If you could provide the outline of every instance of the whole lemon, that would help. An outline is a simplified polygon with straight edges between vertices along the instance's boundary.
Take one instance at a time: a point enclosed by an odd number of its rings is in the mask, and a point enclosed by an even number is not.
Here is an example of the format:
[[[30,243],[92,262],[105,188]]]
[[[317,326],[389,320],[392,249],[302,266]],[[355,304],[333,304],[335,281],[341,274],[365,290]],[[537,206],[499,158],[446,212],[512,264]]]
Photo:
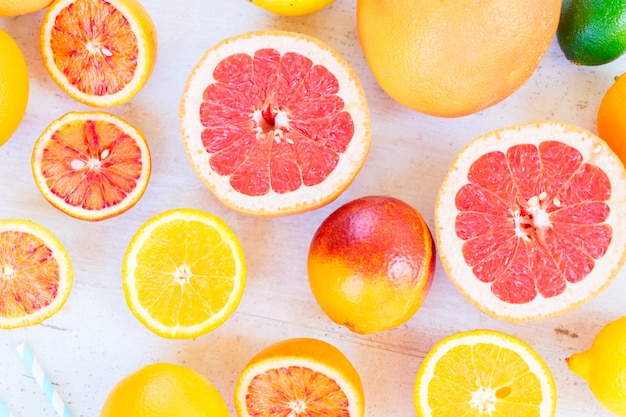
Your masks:
[[[367,62],[378,83],[394,99],[405,106],[423,113],[443,117],[457,117],[472,114],[504,100],[525,83],[535,71],[550,45],[556,31],[561,7],[561,0],[467,0],[445,1],[419,0],[357,0],[357,20],[359,40]]]
[[[626,52],[626,1],[622,0],[564,0],[557,32],[557,39],[561,49],[568,60],[577,65],[591,66],[605,64],[613,61]]]
[[[41,10],[50,5],[53,0],[2,0],[0,3],[0,16],[17,16]]]
[[[107,397],[101,410],[99,417],[229,417],[229,411],[222,397],[215,387],[201,374],[187,367],[174,364],[160,362],[146,366],[127,376],[116,384]]]
[[[0,29],[0,146],[8,141],[20,124],[26,111],[27,107],[29,92],[29,82],[27,65],[23,54],[18,45],[8,33]]]
[[[602,405],[617,416],[626,417],[626,392],[624,385],[626,378],[626,315],[607,324],[599,331],[594,340],[591,347],[587,350],[573,355],[567,359],[567,364],[570,370],[586,380],[591,391]]]
[[[301,16],[310,14],[318,11],[332,4],[336,0],[249,0],[254,4],[273,13],[285,16]]]
[[[308,278],[313,295],[324,312],[335,322],[357,333],[369,334],[393,328],[405,322],[417,312],[429,292],[435,268],[435,247],[429,228],[418,211],[407,203],[392,197],[382,196],[361,197],[343,205],[325,219],[316,232],[310,245],[308,257]]]

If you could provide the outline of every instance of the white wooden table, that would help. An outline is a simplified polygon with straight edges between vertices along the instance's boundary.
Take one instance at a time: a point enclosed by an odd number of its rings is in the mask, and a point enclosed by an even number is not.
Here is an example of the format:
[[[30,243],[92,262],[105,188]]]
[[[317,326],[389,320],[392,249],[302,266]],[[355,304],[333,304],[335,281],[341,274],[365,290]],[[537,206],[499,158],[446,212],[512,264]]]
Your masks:
[[[37,40],[43,12],[15,18],[0,18],[0,26],[15,38],[25,53],[30,72],[31,90],[27,114],[17,132],[0,151],[0,218],[20,217],[33,220],[52,230],[67,247],[75,269],[75,285],[66,306],[55,316],[39,326],[0,332],[0,397],[9,405],[16,417],[51,417],[56,414],[21,363],[14,347],[23,342],[30,345],[76,416],[97,417],[107,393],[118,380],[142,366],[159,360],[187,365],[202,373],[218,387],[235,416],[232,398],[236,378],[252,355],[272,342],[299,336],[316,337],[330,342],[342,350],[357,367],[365,386],[367,417],[414,416],[413,385],[421,359],[437,340],[454,332],[479,328],[499,329],[524,339],[542,355],[554,374],[558,389],[558,417],[590,417],[611,416],[593,398],[585,383],[566,368],[565,357],[589,346],[595,334],[606,322],[626,314],[626,270],[622,272],[608,290],[583,307],[560,318],[534,324],[517,325],[496,321],[475,310],[454,288],[438,263],[432,289],[423,307],[408,323],[390,331],[363,337],[330,322],[312,298],[306,277],[306,255],[312,235],[324,218],[343,203],[364,195],[385,194],[400,198],[418,208],[432,228],[436,192],[455,153],[469,140],[484,132],[510,124],[547,119],[567,121],[595,131],[595,114],[602,95],[616,75],[626,71],[626,58],[601,67],[576,68],[565,59],[555,41],[537,71],[524,86],[504,102],[478,114],[456,119],[433,118],[405,109],[388,97],[376,84],[362,55],[355,26],[355,0],[337,0],[332,6],[316,14],[301,18],[275,17],[245,0],[142,0],[157,26],[159,41],[158,64],[148,84],[130,103],[109,110],[137,126],[147,136],[153,156],[153,173],[146,194],[134,208],[119,217],[95,224],[74,220],[47,204],[31,179],[30,158],[33,142],[49,123],[67,111],[88,109],[62,93],[49,77],[42,64]],[[206,49],[223,38],[252,30],[271,28],[297,31],[318,37],[335,48],[349,60],[362,80],[370,104],[374,140],[368,159],[353,185],[336,202],[314,212],[285,218],[261,219],[237,214],[219,203],[192,172],[182,146],[178,121],[178,102],[189,72]],[[121,261],[126,245],[138,227],[150,216],[173,207],[194,207],[217,214],[229,223],[241,239],[249,267],[248,283],[239,309],[222,327],[198,339],[177,341],[161,339],[143,327],[128,310],[121,289]]]

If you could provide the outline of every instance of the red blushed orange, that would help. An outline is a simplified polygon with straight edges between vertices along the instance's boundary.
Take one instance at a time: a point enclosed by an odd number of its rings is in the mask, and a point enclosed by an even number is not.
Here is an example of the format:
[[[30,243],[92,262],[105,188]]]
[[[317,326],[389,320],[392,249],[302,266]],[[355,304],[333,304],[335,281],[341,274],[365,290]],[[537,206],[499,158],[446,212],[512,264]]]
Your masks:
[[[313,237],[308,256],[308,278],[313,295],[326,314],[334,321],[357,333],[369,334],[393,328],[405,322],[417,312],[429,292],[435,267],[435,247],[430,230],[419,212],[408,204],[395,198],[382,196],[370,196],[357,199],[342,206],[325,219]]]

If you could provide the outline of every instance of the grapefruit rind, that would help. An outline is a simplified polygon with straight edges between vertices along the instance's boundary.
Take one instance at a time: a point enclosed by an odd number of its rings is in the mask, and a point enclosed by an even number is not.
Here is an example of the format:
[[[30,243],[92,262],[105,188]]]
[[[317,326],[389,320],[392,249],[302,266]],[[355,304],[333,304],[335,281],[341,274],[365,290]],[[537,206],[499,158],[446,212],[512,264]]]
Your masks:
[[[459,346],[481,344],[492,344],[513,351],[525,360],[531,372],[539,378],[544,397],[540,407],[539,417],[551,417],[555,414],[557,398],[555,381],[548,367],[538,353],[525,342],[515,337],[493,330],[473,330],[455,334],[442,339],[431,349],[422,362],[416,378],[414,396],[414,400],[418,416],[432,416],[432,411],[428,396],[429,382],[434,378],[434,371],[440,359],[452,349]]]
[[[112,114],[102,111],[89,111],[81,112],[73,111],[67,113],[51,123],[42,133],[35,143],[32,154],[31,163],[34,180],[45,199],[58,209],[75,218],[90,221],[99,221],[119,215],[133,207],[143,195],[148,185],[152,167],[150,151],[146,139],[139,130],[122,119]],[[40,163],[48,143],[56,131],[67,123],[75,121],[101,121],[111,123],[133,138],[135,143],[141,151],[141,172],[137,180],[137,185],[120,203],[97,210],[91,210],[69,204],[62,198],[56,194],[46,185],[47,179],[42,172]]]
[[[356,74],[349,63],[338,53],[317,39],[306,35],[284,31],[273,30],[252,32],[225,39],[208,49],[195,66],[189,76],[182,95],[179,111],[179,117],[184,146],[192,168],[202,181],[223,204],[239,212],[264,217],[270,217],[295,214],[312,210],[334,201],[354,180],[361,168],[370,148],[371,140],[370,118],[364,91]],[[283,54],[287,52],[299,52],[313,60],[314,64],[323,65],[336,76],[340,84],[339,94],[345,103],[345,109],[349,111],[354,123],[354,134],[349,146],[341,155],[338,165],[323,182],[312,187],[303,186],[292,192],[280,194],[272,190],[262,196],[248,196],[234,190],[230,184],[230,177],[219,175],[210,168],[210,155],[202,144],[201,133],[204,128],[198,116],[205,88],[214,81],[213,70],[219,62],[235,53],[245,53],[253,56],[256,51],[264,48],[272,48]]]
[[[130,310],[144,326],[159,336],[169,338],[193,338],[207,333],[222,325],[234,312],[242,299],[246,281],[247,266],[242,248],[233,230],[222,219],[199,210],[187,208],[169,210],[161,213],[146,221],[137,231],[131,240],[124,255],[122,267],[122,282],[125,298]],[[135,271],[138,267],[137,258],[145,242],[150,239],[154,230],[165,224],[176,220],[188,222],[200,222],[212,228],[221,235],[223,244],[227,244],[233,253],[233,258],[236,263],[236,277],[233,281],[234,285],[227,301],[221,310],[216,312],[211,319],[192,326],[167,326],[154,318],[140,300],[136,282]]]
[[[620,160],[604,141],[587,130],[563,122],[545,121],[513,126],[492,131],[478,137],[466,145],[455,157],[442,183],[436,200],[435,219],[435,230],[438,249],[443,268],[451,281],[470,303],[483,312],[495,318],[516,323],[521,323],[549,319],[566,313],[586,303],[599,294],[612,282],[626,261],[626,234],[620,231],[626,230],[626,172]],[[557,140],[578,149],[583,156],[583,163],[593,164],[606,172],[611,181],[611,198],[606,202],[610,207],[610,214],[604,223],[610,224],[614,233],[604,256],[597,260],[593,269],[583,280],[575,284],[569,283],[564,292],[552,298],[543,298],[539,293],[533,301],[523,304],[510,304],[499,299],[491,292],[489,283],[480,283],[464,259],[461,248],[464,242],[455,232],[455,220],[459,212],[454,203],[456,194],[462,186],[468,182],[466,176],[472,163],[487,152],[494,151],[504,152],[512,146],[524,143],[537,145],[548,140]]]
[[[31,220],[13,219],[0,220],[0,233],[9,232],[17,232],[32,235],[44,242],[46,246],[51,252],[52,256],[58,263],[59,268],[58,273],[57,293],[55,298],[51,303],[44,307],[33,313],[17,317],[4,317],[0,316],[0,328],[5,329],[9,329],[36,325],[50,318],[58,312],[63,306],[69,297],[73,284],[74,275],[72,265],[68,254],[65,248],[58,238],[52,234],[49,230]]]
[[[54,61],[54,54],[51,48],[51,36],[57,14],[78,0],[56,0],[47,9],[43,19],[40,31],[40,47],[44,65],[53,80],[63,91],[78,102],[95,107],[110,107],[123,104],[131,100],[144,86],[148,80],[155,66],[158,46],[156,29],[150,16],[141,3],[136,0],[106,0],[125,17],[133,32],[136,36],[138,52],[136,57],[137,65],[135,73],[131,81],[120,90],[115,93],[100,96],[86,93],[80,90],[69,83],[66,77]]]
[[[255,377],[274,369],[297,367],[307,368],[324,375],[335,382],[345,394],[348,400],[350,417],[364,417],[365,403],[361,381],[357,371],[341,351],[332,345],[317,339],[301,338],[295,338],[279,342],[265,349],[252,358],[237,380],[234,394],[236,411],[239,417],[253,417],[247,410],[247,394],[249,385]]]

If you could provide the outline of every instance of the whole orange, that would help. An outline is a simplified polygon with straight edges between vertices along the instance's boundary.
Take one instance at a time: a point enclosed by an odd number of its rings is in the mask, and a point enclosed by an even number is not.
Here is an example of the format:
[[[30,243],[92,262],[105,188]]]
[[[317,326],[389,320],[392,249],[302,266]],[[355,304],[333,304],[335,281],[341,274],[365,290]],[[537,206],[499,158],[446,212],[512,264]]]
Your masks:
[[[456,117],[472,114],[504,100],[525,83],[535,71],[548,48],[556,32],[561,8],[561,0],[462,0],[452,1],[410,0],[357,0],[357,19],[359,39],[366,59],[374,76],[382,88],[395,100],[410,108],[427,114],[444,117]]]
[[[626,73],[616,78],[615,82],[606,92],[602,99],[598,109],[597,120],[597,124],[598,134],[618,156],[624,165],[626,165]]]
[[[343,205],[325,219],[314,235],[308,252],[308,276],[312,293],[322,309],[333,321],[344,326],[356,333],[369,334],[393,328],[405,322],[417,312],[429,292],[435,267],[435,247],[430,230],[419,212],[407,203],[392,197],[380,196],[361,197]]]

